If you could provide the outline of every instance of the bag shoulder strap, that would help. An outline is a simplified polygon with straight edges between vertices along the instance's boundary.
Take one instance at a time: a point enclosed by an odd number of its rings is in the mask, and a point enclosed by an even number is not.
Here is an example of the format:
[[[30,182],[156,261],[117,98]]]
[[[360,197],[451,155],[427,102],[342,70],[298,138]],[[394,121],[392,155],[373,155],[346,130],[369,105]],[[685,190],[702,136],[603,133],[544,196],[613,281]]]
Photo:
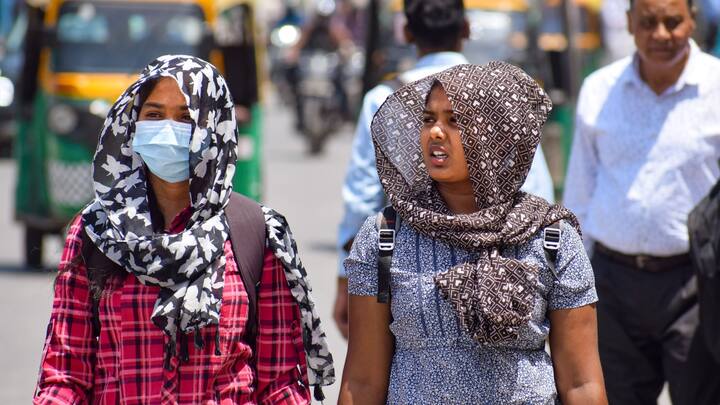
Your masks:
[[[248,295],[249,303],[249,313],[245,335],[249,343],[254,344],[257,332],[257,302],[258,290],[262,276],[264,255],[266,243],[266,228],[264,216],[260,205],[256,202],[233,191],[226,209],[226,215],[229,225],[229,233],[233,251],[240,275]]]
[[[558,276],[556,268],[557,254],[559,247],[562,233],[559,220],[543,228],[543,247],[547,264],[557,280]]]
[[[378,233],[377,279],[378,284],[377,299],[378,303],[389,303],[391,298],[390,283],[390,270],[395,243],[396,236],[400,228],[400,219],[393,207],[389,205],[376,215],[376,226]]]

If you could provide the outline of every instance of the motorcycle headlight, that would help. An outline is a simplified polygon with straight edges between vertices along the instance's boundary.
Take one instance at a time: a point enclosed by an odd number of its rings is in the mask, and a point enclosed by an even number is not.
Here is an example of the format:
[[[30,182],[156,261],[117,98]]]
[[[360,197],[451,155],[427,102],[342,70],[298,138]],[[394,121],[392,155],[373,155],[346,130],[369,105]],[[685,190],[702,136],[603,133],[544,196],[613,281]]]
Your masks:
[[[295,45],[299,41],[301,33],[298,27],[289,24],[287,24],[275,29],[271,34],[271,42],[274,46],[282,48],[290,47]]]
[[[71,132],[76,129],[78,122],[78,115],[74,108],[65,104],[56,104],[49,109],[48,114],[48,125],[50,130],[58,134],[63,135],[69,134]]]

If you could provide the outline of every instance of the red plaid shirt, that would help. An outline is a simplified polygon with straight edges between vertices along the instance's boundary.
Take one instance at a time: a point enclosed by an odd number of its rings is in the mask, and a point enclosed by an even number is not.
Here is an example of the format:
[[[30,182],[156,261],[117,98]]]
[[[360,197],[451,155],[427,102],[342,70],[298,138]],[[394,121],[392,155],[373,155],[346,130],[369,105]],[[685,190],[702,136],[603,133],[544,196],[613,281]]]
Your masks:
[[[107,294],[102,296],[99,305],[100,332],[99,341],[94,338],[92,323],[92,307],[85,267],[80,266],[70,271],[69,263],[81,253],[81,233],[82,221],[79,216],[70,226],[60,264],[61,271],[57,277],[53,307],[48,328],[34,404],[254,404],[309,404],[310,400],[301,331],[299,309],[289,290],[282,265],[268,249],[265,253],[264,269],[258,296],[258,332],[256,344],[257,364],[248,363],[253,351],[243,339],[248,313],[248,298],[235,261],[230,241],[225,242],[224,249],[227,261],[220,321],[220,356],[215,355],[215,326],[201,329],[205,343],[203,350],[196,350],[193,336],[188,337],[189,362],[180,362],[176,355],[171,361],[171,371],[163,367],[164,348],[169,338],[151,322],[151,313],[158,295],[159,287],[141,285],[134,276],[116,277],[107,282]],[[170,228],[171,233],[182,230],[187,216],[179,215]]]

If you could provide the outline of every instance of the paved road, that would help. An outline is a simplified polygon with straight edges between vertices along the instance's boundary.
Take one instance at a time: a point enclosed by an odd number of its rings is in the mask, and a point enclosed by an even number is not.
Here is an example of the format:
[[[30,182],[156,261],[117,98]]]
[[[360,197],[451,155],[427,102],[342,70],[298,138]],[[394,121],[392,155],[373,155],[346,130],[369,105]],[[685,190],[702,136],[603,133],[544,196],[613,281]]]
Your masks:
[[[338,380],[341,376],[346,345],[334,326],[330,315],[335,291],[336,256],[333,247],[337,224],[341,214],[340,187],[349,153],[351,134],[347,131],[332,139],[324,156],[310,158],[306,155],[300,138],[294,134],[288,113],[276,107],[267,108],[265,120],[265,203],[285,214],[294,231],[303,260],[310,274],[315,296],[329,339],[329,343],[336,360]],[[0,404],[28,404],[34,386],[52,297],[52,278],[50,274],[29,273],[21,268],[23,230],[12,219],[15,170],[12,161],[0,161],[0,288],[0,319],[4,323],[0,330]],[[60,238],[46,238],[45,263],[50,267],[58,262],[61,249]],[[329,403],[334,403],[337,396],[338,383],[326,390]]]

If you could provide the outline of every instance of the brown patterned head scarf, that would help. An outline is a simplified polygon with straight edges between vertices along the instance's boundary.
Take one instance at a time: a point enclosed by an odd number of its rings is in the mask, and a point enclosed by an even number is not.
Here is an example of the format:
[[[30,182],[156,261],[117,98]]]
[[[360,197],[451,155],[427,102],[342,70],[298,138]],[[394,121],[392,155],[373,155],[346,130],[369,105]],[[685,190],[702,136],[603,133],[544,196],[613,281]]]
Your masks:
[[[552,107],[549,98],[537,83],[518,67],[502,62],[491,62],[486,65],[460,65],[402,87],[387,99],[373,118],[372,129],[379,177],[390,202],[405,222],[419,232],[465,249],[478,253],[479,260],[474,263],[464,263],[436,276],[436,284],[457,311],[468,332],[481,343],[496,343],[517,339],[517,328],[530,318],[536,290],[538,267],[499,255],[502,248],[527,242],[541,229],[561,219],[567,219],[578,229],[576,217],[564,207],[549,204],[545,199],[519,191],[530,169],[541,135],[541,129]],[[443,87],[451,104],[459,126],[470,178],[479,210],[471,214],[453,214],[448,208],[436,188],[425,167],[420,144],[423,111],[428,94],[436,82]]]

